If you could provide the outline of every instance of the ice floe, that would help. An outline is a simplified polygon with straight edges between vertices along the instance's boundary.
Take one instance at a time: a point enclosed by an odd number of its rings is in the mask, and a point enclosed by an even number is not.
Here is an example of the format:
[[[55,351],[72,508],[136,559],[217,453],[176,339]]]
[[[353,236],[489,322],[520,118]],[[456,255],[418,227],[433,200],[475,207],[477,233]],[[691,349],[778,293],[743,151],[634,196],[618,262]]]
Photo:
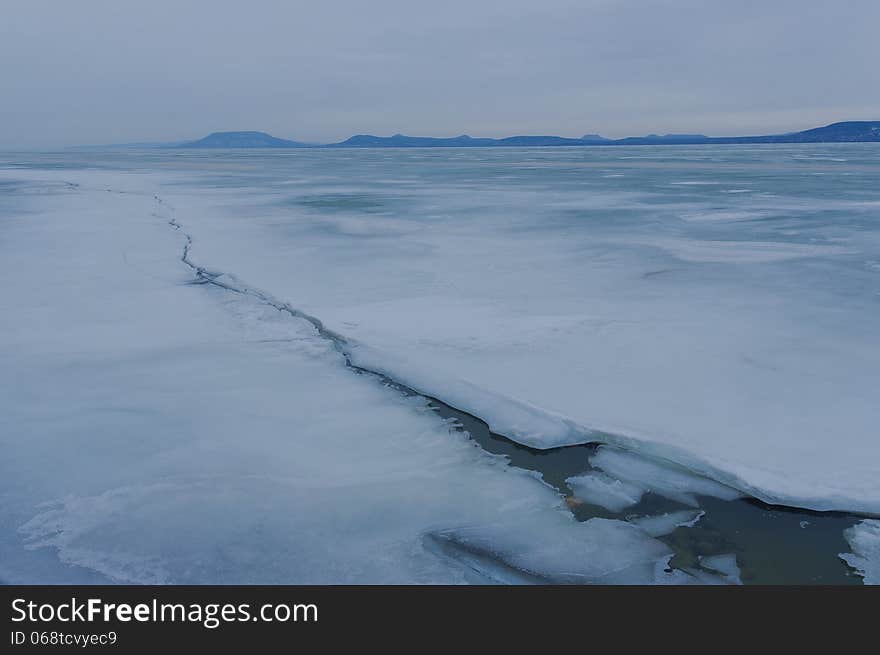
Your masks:
[[[706,514],[701,510],[683,510],[654,516],[647,516],[630,519],[631,523],[635,524],[651,536],[656,537],[663,536],[669,534],[679,527],[692,527]]]
[[[724,554],[720,555],[706,556],[700,558],[700,564],[704,567],[718,572],[727,580],[731,583],[739,585],[742,583],[736,557],[734,554]]]
[[[865,584],[874,585],[880,585],[880,520],[872,519],[867,519],[846,530],[844,535],[853,552],[840,554],[841,559],[858,571],[863,578]]]
[[[476,571],[491,579],[507,582],[537,581],[561,584],[627,584],[660,583],[672,574],[664,573],[658,562],[667,561],[670,554],[667,546],[646,536],[642,530],[623,521],[594,518],[576,525],[560,540],[558,530],[547,531],[540,529],[526,531],[512,524],[491,524],[475,528],[464,528],[434,533],[432,537],[450,557],[466,561]]]
[[[665,464],[628,452],[604,446],[600,446],[590,460],[591,465],[600,469],[615,479],[640,488],[644,492],[649,491],[692,507],[698,507],[697,496],[702,495],[731,500],[741,497],[741,493],[734,489],[707,478],[692,473],[672,464]]]
[[[587,473],[569,478],[565,481],[571,488],[577,498],[613,511],[618,512],[639,502],[645,490],[636,485],[609,476],[601,472],[592,471]]]

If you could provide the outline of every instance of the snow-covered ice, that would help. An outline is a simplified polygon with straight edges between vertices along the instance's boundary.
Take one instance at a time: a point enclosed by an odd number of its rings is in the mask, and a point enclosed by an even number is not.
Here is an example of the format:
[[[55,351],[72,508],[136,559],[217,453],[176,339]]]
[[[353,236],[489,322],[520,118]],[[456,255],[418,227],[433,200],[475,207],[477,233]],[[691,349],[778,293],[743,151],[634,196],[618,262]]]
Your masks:
[[[349,340],[352,360],[482,417],[498,432],[539,448],[600,440],[679,464],[767,501],[811,508],[880,512],[880,441],[877,437],[880,348],[880,277],[867,263],[880,259],[880,153],[868,144],[830,146],[704,147],[695,159],[690,149],[652,148],[638,154],[606,149],[507,151],[352,151],[254,155],[238,160],[204,155],[181,158],[190,169],[161,187],[196,240],[193,260],[229,272],[317,317]],[[818,154],[844,151],[846,161],[792,161],[790,154]],[[750,193],[720,194],[721,189],[751,189]],[[687,220],[714,215],[724,220]]]
[[[346,369],[342,354],[310,324],[248,295],[192,283],[193,272],[179,260],[184,232],[193,235],[189,261],[316,319],[339,338],[350,361],[478,416],[500,433],[538,449],[600,440],[614,448],[599,448],[580,494],[608,491],[609,481],[692,505],[700,494],[730,499],[742,492],[775,503],[880,514],[880,441],[877,437],[880,349],[880,154],[874,147],[858,144],[834,146],[718,147],[684,148],[425,151],[167,152],[3,156],[0,160],[0,268],[6,281],[0,336],[0,439],[7,456],[1,461],[2,580],[261,581],[469,581],[482,574],[439,542],[498,554],[504,567],[554,577],[530,528],[550,520],[548,541],[633,538],[619,567],[580,569],[585,580],[612,570],[645,572],[666,558],[646,531],[628,524],[588,529],[572,521],[552,489],[484,454],[422,406]]]
[[[5,280],[0,338],[0,499],[0,580],[15,583],[104,582],[157,583],[449,583],[499,580],[479,576],[463,561],[437,553],[428,536],[443,530],[483,530],[499,553],[515,553],[509,568],[527,567],[531,576],[558,579],[562,561],[572,580],[654,582],[654,562],[670,554],[667,547],[623,522],[577,523],[554,491],[533,477],[484,452],[426,408],[424,400],[404,397],[373,378],[348,370],[340,353],[308,323],[250,296],[194,283],[194,274],[180,259],[185,237],[169,225],[170,213],[135,176],[94,172],[4,171],[3,179],[14,179],[31,191],[17,212],[4,215],[0,227],[0,271]],[[606,542],[621,546],[605,553]],[[57,184],[72,179],[78,188]]]

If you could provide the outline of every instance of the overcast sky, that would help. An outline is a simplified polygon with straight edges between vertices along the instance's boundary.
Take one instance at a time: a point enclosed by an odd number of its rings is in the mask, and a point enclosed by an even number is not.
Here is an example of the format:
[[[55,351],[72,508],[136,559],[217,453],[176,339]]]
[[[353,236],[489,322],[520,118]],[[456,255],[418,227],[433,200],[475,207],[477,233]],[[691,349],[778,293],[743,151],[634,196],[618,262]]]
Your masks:
[[[3,0],[0,15],[0,149],[197,138],[211,131],[254,129],[306,141],[337,141],[354,133],[501,136],[524,133],[575,136],[595,132],[610,136],[692,131],[720,135],[791,131],[845,119],[880,119],[880,0],[433,0],[276,0]]]

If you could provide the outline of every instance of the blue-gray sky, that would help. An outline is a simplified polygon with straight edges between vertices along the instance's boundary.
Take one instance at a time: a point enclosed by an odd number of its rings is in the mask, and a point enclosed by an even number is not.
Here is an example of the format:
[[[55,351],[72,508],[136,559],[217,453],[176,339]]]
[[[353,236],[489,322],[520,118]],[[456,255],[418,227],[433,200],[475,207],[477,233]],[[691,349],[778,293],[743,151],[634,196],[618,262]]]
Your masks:
[[[880,119],[880,2],[876,0],[454,0],[286,0],[3,0],[0,28],[0,149],[194,138],[215,130],[259,129],[287,138],[314,141],[340,140],[353,133],[500,136],[525,133],[576,136],[593,131],[612,136],[686,131],[719,135],[789,131],[846,119]]]

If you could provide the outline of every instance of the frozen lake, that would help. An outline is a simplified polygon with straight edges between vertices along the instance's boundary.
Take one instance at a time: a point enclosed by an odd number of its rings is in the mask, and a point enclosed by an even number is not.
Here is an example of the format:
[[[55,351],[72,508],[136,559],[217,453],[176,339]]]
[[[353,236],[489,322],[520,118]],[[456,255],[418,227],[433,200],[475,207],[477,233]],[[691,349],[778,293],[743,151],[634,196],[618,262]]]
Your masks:
[[[880,147],[852,145],[472,149],[92,152],[0,155],[0,270],[6,281],[0,327],[0,500],[0,579],[12,582],[619,582],[878,582],[880,482]],[[457,428],[420,396],[434,398],[486,422]]]

